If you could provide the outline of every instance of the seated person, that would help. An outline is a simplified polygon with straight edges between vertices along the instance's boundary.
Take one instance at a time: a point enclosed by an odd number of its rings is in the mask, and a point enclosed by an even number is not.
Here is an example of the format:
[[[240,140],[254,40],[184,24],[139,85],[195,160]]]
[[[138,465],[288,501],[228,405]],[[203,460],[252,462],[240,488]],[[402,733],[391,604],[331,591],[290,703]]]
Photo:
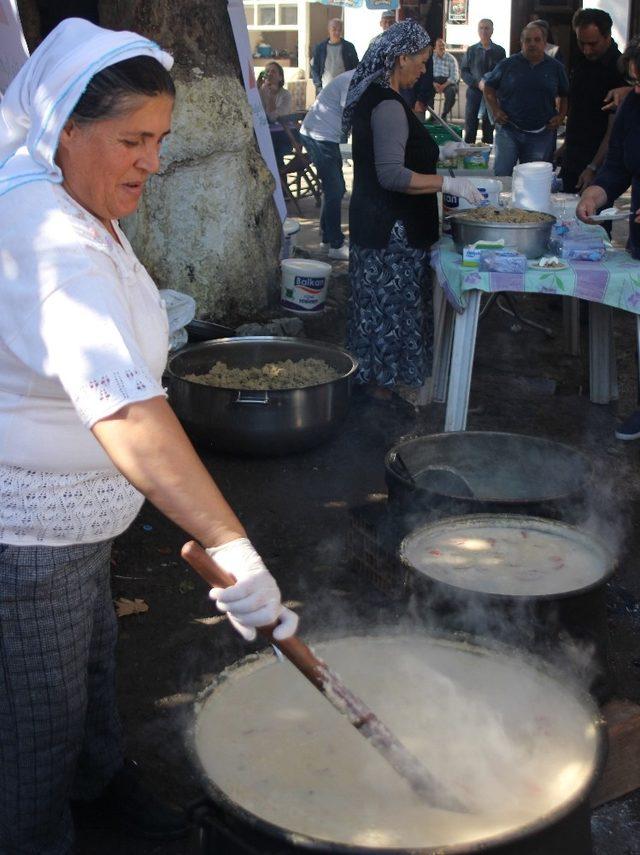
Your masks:
[[[268,121],[270,125],[277,124],[278,120],[291,114],[292,110],[292,97],[290,92],[284,88],[285,84],[284,72],[282,66],[274,61],[267,64],[263,72],[259,75],[257,83],[260,96]],[[282,164],[284,155],[292,151],[291,143],[287,134],[281,129],[273,128],[271,133],[277,163],[280,168]]]
[[[274,123],[281,117],[288,115],[292,112],[292,100],[291,93],[284,88],[285,84],[284,72],[282,66],[274,60],[266,65],[264,71],[259,76],[257,83],[261,99],[269,122]]]
[[[460,74],[457,61],[453,55],[446,50],[443,38],[438,38],[435,43],[433,58],[433,87],[427,103],[433,108],[436,93],[441,93],[445,96],[442,114],[442,118],[446,119],[451,112],[455,102]]]

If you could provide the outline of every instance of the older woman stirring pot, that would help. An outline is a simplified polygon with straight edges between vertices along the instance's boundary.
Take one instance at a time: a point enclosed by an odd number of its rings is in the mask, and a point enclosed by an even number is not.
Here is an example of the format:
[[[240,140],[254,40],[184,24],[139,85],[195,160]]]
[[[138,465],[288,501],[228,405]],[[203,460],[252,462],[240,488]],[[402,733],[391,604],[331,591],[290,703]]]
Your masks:
[[[297,617],[282,606],[277,584],[246,537],[246,533],[197,456],[166,401],[160,381],[167,354],[167,319],[157,289],[135,256],[116,220],[134,212],[149,176],[159,169],[159,147],[169,131],[175,91],[168,72],[173,60],[155,44],[133,33],[108,31],[71,18],[58,26],[42,43],[13,80],[0,106],[0,267],[2,278],[0,321],[0,852],[24,855],[67,855],[74,844],[69,800],[95,800],[134,833],[149,837],[176,836],[185,831],[184,815],[164,807],[140,786],[134,769],[123,758],[114,689],[115,619],[109,586],[110,542],[133,521],[145,497],[204,546],[238,582],[224,592],[214,589],[219,605],[246,639],[255,636],[254,627],[279,618],[282,639],[295,631]]]
[[[438,238],[438,217],[436,194],[442,191],[462,196],[477,204],[484,198],[468,179],[437,176],[438,147],[400,95],[400,90],[412,87],[425,70],[431,40],[425,30],[412,20],[395,24],[375,39],[357,67],[348,90],[343,120],[344,134],[353,126],[354,181],[349,214],[351,295],[348,310],[347,345],[361,363],[358,378],[373,398],[390,399],[397,386],[419,387],[423,384],[428,366],[432,335],[424,321],[423,302],[430,308],[429,248]]]

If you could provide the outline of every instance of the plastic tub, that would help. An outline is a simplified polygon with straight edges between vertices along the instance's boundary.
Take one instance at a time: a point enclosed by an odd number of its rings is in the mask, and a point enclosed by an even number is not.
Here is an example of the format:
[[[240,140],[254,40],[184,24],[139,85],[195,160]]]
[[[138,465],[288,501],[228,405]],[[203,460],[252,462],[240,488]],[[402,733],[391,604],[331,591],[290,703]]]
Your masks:
[[[281,284],[281,305],[286,310],[303,314],[313,314],[323,312],[332,268],[330,264],[313,260],[301,259],[284,259],[281,264],[282,275]]]
[[[516,165],[513,170],[512,193],[512,207],[549,213],[554,213],[551,197],[551,190],[553,179],[553,169],[551,164],[547,162],[530,162]]]
[[[490,145],[485,147],[477,147],[477,151],[463,155],[462,160],[462,167],[465,169],[470,169],[487,170],[489,165],[489,161],[492,148]]]

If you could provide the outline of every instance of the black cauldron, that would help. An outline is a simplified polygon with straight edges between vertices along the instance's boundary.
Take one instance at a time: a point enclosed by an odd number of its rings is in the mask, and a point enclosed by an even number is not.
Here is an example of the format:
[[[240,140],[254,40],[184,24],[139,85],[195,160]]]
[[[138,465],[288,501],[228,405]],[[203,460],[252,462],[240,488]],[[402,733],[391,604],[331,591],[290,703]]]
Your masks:
[[[312,837],[307,834],[276,825],[256,815],[229,797],[215,781],[207,778],[205,782],[207,797],[191,807],[191,818],[195,826],[193,852],[202,855],[294,855],[306,852],[330,855],[472,855],[483,852],[487,855],[588,855],[592,854],[589,796],[603,767],[606,753],[606,736],[603,722],[589,697],[576,688],[569,688],[563,675],[539,659],[496,644],[472,644],[460,637],[449,636],[428,641],[453,649],[458,648],[473,656],[499,657],[508,662],[515,656],[526,671],[531,665],[536,672],[550,678],[553,685],[562,685],[562,693],[571,695],[585,714],[576,715],[576,734],[583,734],[586,720],[595,738],[594,751],[582,784],[569,799],[528,824],[517,829],[470,843],[412,848],[395,848],[348,844]],[[232,666],[230,678],[246,669],[249,674],[256,666],[256,655]],[[253,718],[250,710],[242,710],[238,715],[248,714],[251,727],[264,728],[264,723]],[[354,793],[352,808],[356,813],[363,793]],[[196,765],[202,765],[195,747],[196,741],[194,733],[192,748]],[[377,661],[376,639],[372,639],[371,662]],[[265,736],[265,758],[270,763],[269,737]],[[411,644],[411,637],[402,637],[403,644]],[[298,675],[290,674],[290,679],[304,679]],[[359,642],[369,645],[369,640],[360,638]],[[568,713],[563,720],[574,720]],[[496,691],[505,692],[506,685]],[[259,702],[252,710],[264,705]],[[229,679],[223,675],[221,683]],[[375,708],[375,699],[370,700]]]
[[[452,432],[407,439],[394,446],[385,456],[385,474],[390,503],[399,514],[420,512],[424,518],[481,513],[517,513],[577,522],[584,516],[586,491],[592,474],[592,464],[585,455],[566,445],[542,438],[509,433],[489,432]],[[469,485],[470,491],[458,488],[460,480],[449,475],[456,472]]]

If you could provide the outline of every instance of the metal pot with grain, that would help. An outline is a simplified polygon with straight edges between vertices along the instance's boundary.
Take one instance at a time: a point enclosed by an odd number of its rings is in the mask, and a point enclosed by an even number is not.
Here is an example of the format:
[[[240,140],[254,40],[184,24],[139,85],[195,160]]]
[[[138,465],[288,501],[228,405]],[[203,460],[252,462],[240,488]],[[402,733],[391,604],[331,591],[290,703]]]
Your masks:
[[[504,240],[504,249],[510,249],[521,253],[530,259],[538,258],[545,254],[556,218],[544,212],[533,212],[512,208],[481,207],[465,210],[448,216],[447,221],[450,225],[453,240],[457,250],[462,253],[464,246],[480,241],[494,242]]]
[[[167,374],[169,399],[176,413],[194,439],[210,444],[216,449],[233,453],[256,455],[280,455],[304,450],[325,441],[334,435],[347,413],[353,378],[357,370],[357,362],[346,350],[330,343],[286,337],[254,336],[215,340],[184,348],[169,359]],[[329,380],[312,383],[301,388],[279,389],[217,386],[188,379],[196,375],[205,375],[217,361],[232,369],[250,369],[279,361],[318,359],[331,369],[333,377]]]

